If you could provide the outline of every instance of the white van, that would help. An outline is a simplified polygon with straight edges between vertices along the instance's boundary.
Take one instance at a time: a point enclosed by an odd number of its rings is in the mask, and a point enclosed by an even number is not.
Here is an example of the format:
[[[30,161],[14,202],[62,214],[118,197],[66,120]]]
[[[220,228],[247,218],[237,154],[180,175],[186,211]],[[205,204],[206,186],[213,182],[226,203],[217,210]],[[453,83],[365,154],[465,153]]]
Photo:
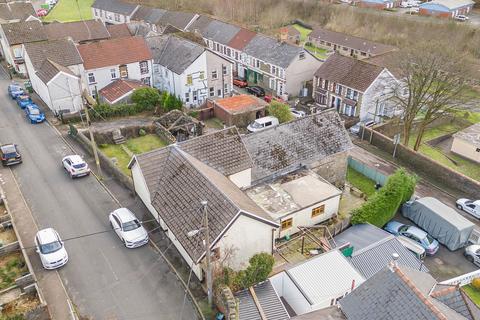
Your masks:
[[[248,132],[257,132],[275,126],[279,124],[279,120],[275,117],[271,116],[267,116],[265,117],[259,118],[250,123],[247,127]]]
[[[425,258],[426,253],[424,248],[419,244],[413,240],[408,238],[404,236],[397,236],[397,238],[402,245],[413,253],[414,253],[417,258],[421,260]]]

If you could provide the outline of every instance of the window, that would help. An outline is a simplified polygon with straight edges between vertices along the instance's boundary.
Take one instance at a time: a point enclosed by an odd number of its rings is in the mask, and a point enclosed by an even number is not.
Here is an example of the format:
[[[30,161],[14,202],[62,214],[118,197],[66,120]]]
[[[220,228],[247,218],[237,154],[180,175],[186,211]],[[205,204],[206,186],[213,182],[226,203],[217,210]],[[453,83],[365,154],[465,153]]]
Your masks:
[[[227,75],[227,67],[226,66],[222,66],[222,69],[223,75]]]
[[[283,220],[281,223],[281,230],[285,230],[290,228],[292,227],[293,219],[294,218],[288,218],[290,219]]]
[[[199,79],[202,79],[203,80],[205,76],[204,71],[201,71],[199,74]]]
[[[95,16],[99,16],[99,14],[98,9],[95,9]]]
[[[235,52],[235,59],[238,60],[239,60],[239,57],[238,52]]]
[[[146,78],[142,78],[141,80],[145,85],[150,86],[150,77],[144,77]]]
[[[319,214],[323,214],[325,211],[325,204],[323,204],[320,206],[312,209],[311,217],[313,217],[311,218],[321,215]]]
[[[335,92],[340,95],[342,94],[343,88],[341,85],[337,84],[336,87],[336,88]]]
[[[190,99],[190,94],[189,93],[185,93],[185,102],[188,103]]]
[[[115,21],[120,22],[120,15],[117,13],[114,14]]]
[[[269,85],[270,89],[275,90],[276,90],[275,85],[275,79],[271,78],[270,81]]]
[[[275,74],[274,75],[276,74],[276,70],[275,66],[272,65],[271,68],[271,74]]]
[[[227,48],[227,54],[230,58],[231,54],[231,49],[229,48]]]
[[[140,70],[141,74],[145,74],[149,72],[148,66],[148,62],[147,61],[143,61],[141,62],[140,63]]]
[[[217,72],[218,71],[214,70],[212,72],[212,79],[217,79]]]
[[[227,94],[228,92],[228,85],[226,82],[224,85],[224,94]]]
[[[187,82],[186,84],[190,86],[191,85],[193,84],[193,78],[191,74],[189,75],[187,75],[187,79],[186,82]]]
[[[223,90],[219,89],[217,91],[217,96],[220,97],[222,96],[222,91]]]
[[[22,49],[20,48],[14,48],[14,57],[17,58],[22,58]]]
[[[354,101],[357,101],[359,97],[359,93],[358,92],[354,90],[353,93],[353,97],[352,97]]]
[[[216,48],[216,51],[220,51],[220,48],[218,43],[215,44]]]
[[[346,95],[349,99],[352,99],[353,97],[353,91],[349,88],[347,88]]]
[[[128,70],[126,65],[123,65],[119,66],[120,73],[120,77],[123,78],[128,78]]]
[[[258,68],[260,68],[260,61],[259,60],[255,60],[256,64],[255,66]]]
[[[116,69],[110,69],[111,77],[111,79],[115,79],[117,78]]]
[[[94,73],[88,73],[88,82],[91,84],[97,82],[95,81],[95,77]]]
[[[193,90],[193,100],[194,102],[197,101],[198,95],[198,93],[196,89],[194,92]]]
[[[301,52],[299,55],[299,60],[301,60],[305,59],[305,52]]]
[[[214,87],[210,87],[209,90],[209,96],[212,97],[215,95],[215,91]]]
[[[366,56],[367,55],[366,52],[361,52],[361,56]]]
[[[155,74],[156,74],[160,73],[160,69],[158,64],[154,64],[153,66],[153,70]]]

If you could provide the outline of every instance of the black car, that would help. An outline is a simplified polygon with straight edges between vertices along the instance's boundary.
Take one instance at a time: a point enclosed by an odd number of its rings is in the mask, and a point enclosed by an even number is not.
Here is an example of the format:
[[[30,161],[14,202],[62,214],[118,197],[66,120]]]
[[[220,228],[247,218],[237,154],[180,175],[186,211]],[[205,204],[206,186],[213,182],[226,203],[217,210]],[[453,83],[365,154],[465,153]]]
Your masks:
[[[7,166],[22,163],[22,159],[20,154],[18,151],[17,145],[13,144],[7,144],[0,146],[0,156],[2,163],[3,166]]]
[[[265,96],[265,90],[262,88],[258,86],[250,86],[246,88],[247,92],[254,95],[258,97],[262,97]]]

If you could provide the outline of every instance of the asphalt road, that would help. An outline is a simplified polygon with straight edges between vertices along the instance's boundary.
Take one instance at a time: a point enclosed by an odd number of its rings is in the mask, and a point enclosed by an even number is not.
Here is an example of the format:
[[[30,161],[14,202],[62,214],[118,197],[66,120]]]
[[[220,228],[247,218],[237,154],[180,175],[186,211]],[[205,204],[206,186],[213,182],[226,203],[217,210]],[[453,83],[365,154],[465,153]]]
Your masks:
[[[7,95],[8,80],[0,80],[0,142],[13,142],[18,144],[23,157],[24,163],[12,169],[39,228],[52,227],[58,231],[63,239],[76,238],[65,242],[65,246],[69,254],[69,263],[58,271],[64,284],[80,315],[92,319],[123,319],[127,320],[142,319],[179,319],[184,295],[183,289],[162,258],[149,246],[131,250],[124,248],[120,241],[113,232],[90,235],[95,233],[110,229],[108,221],[108,213],[118,207],[93,176],[72,180],[66,175],[61,166],[61,158],[71,152],[63,141],[48,124],[31,125],[26,120],[22,111]],[[196,319],[192,304],[187,300],[182,319]]]

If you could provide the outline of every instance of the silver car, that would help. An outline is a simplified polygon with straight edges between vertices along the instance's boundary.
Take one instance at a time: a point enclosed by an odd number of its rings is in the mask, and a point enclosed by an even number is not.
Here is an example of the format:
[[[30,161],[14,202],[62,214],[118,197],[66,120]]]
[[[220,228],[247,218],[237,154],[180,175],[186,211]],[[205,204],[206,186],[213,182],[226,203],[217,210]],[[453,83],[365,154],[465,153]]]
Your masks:
[[[465,250],[464,254],[467,260],[473,263],[478,266],[480,266],[480,245],[470,245],[465,248]]]
[[[141,223],[129,209],[125,208],[120,208],[110,213],[109,218],[110,223],[115,232],[120,239],[127,248],[136,248],[144,245],[149,242],[149,238],[148,233],[145,229]]]

